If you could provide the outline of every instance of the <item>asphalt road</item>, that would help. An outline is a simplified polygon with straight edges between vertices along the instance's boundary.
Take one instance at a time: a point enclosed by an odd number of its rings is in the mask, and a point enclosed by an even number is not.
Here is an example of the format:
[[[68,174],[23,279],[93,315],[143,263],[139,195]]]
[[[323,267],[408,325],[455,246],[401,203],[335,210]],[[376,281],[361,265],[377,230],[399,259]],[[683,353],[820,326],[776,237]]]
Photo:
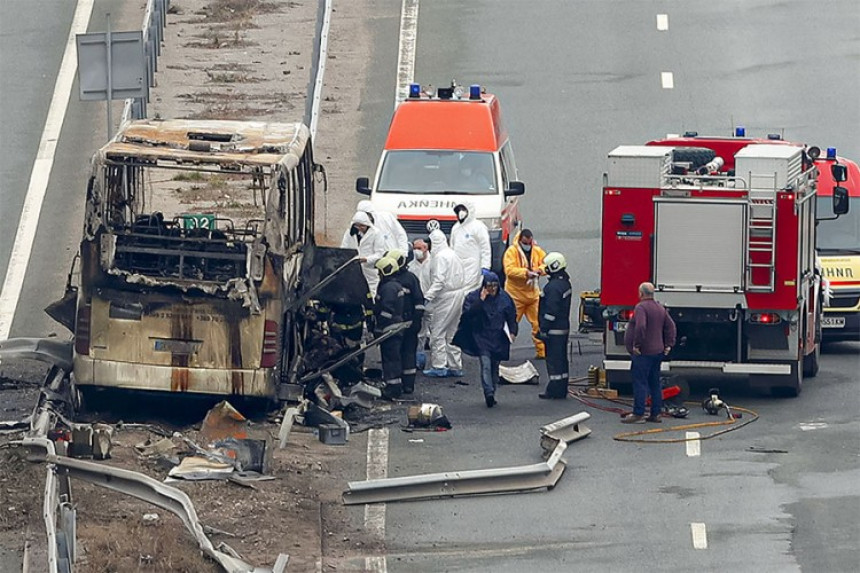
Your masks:
[[[473,362],[468,361],[465,382],[419,380],[419,399],[441,403],[455,430],[438,434],[390,433],[389,476],[539,462],[538,427],[584,409],[592,414],[592,436],[568,450],[568,469],[553,492],[395,504],[386,508],[389,571],[590,571],[669,570],[854,571],[860,568],[860,498],[859,345],[832,345],[823,357],[821,372],[798,399],[774,400],[749,393],[743,385],[711,380],[693,388],[694,397],[713,383],[721,387],[728,402],[758,411],[762,418],[748,427],[702,443],[702,456],[689,457],[683,444],[637,445],[611,440],[622,429],[615,414],[573,402],[538,401],[536,387],[504,387],[496,409],[484,408]],[[857,31],[860,14],[853,2],[832,0],[825,6],[799,2],[751,1],[718,2],[476,1],[435,0],[421,3],[415,80],[440,86],[454,78],[463,84],[480,83],[500,96],[527,192],[521,204],[525,219],[544,246],[567,254],[576,290],[592,289],[598,282],[599,189],[607,152],[619,144],[644,142],[669,132],[729,133],[734,124],[744,124],[752,135],[783,131],[787,138],[838,148],[843,155],[860,159],[860,140],[850,127],[860,125]],[[65,1],[7,1],[0,4],[0,112],[4,127],[0,168],[0,271],[5,269],[16,220],[39,139],[73,6]],[[59,296],[79,234],[82,200],[90,153],[105,140],[104,105],[79,103],[74,87],[12,335],[66,334],[39,310]],[[364,176],[375,164],[392,108],[400,1],[372,0],[376,54],[362,89]],[[104,13],[111,10],[116,29],[136,29],[140,24],[137,2],[97,1],[89,30],[104,29]],[[599,347],[582,340],[582,355],[575,353],[571,371],[576,377],[601,360]],[[691,527],[695,522],[707,528],[707,549],[693,549]],[[531,356],[525,335],[518,340],[516,360]],[[657,32],[656,14],[669,14],[669,31]],[[661,72],[673,72],[674,89],[661,88]],[[713,421],[694,406],[688,422]],[[750,447],[786,453],[762,453]]]
[[[592,436],[568,450],[568,469],[554,491],[531,494],[387,504],[386,539],[389,571],[596,571],[669,570],[854,571],[860,567],[860,457],[858,344],[829,346],[819,375],[798,399],[777,400],[751,393],[742,381],[708,380],[693,385],[694,399],[716,384],[730,403],[757,411],[762,418],[745,428],[702,442],[702,455],[690,458],[683,443],[638,445],[613,441],[612,436],[629,428],[618,423],[617,415],[579,404],[539,401],[536,387],[504,387],[498,408],[485,409],[474,364],[468,363],[466,386],[423,379],[419,400],[440,402],[455,427],[450,433],[414,435],[391,431],[389,461],[390,476],[539,462],[538,427],[582,410],[591,412]],[[415,79],[423,84],[480,83],[499,96],[527,191],[520,205],[526,222],[543,246],[567,254],[575,291],[597,287],[599,276],[599,191],[608,151],[621,144],[637,144],[671,133],[730,134],[734,125],[744,125],[752,136],[776,133],[823,147],[835,145],[844,156],[860,158],[860,138],[849,126],[860,125],[857,31],[860,13],[852,2],[830,2],[825,9],[798,2],[568,2],[495,0],[464,3],[438,0],[420,5]],[[390,53],[397,41],[388,20],[378,29],[381,60],[365,93],[391,82]],[[601,360],[600,349],[585,342],[570,371],[576,377]],[[392,106],[388,97],[367,106],[368,126],[386,126]],[[380,129],[368,127],[367,163],[373,165],[381,143]],[[519,337],[515,359],[531,358],[527,335]],[[693,528],[705,529],[708,548],[694,549]],[[699,408],[692,407],[688,423],[714,421]],[[657,31],[657,14],[669,14],[669,31]],[[664,89],[661,73],[672,72],[674,88]]]
[[[76,3],[56,0],[33,2],[10,0],[0,3],[0,102],[0,118],[4,127],[0,140],[0,209],[4,221],[0,231],[0,276],[5,276],[32,170],[48,111]],[[80,102],[77,82],[75,80],[64,121],[31,255],[17,309],[9,336],[69,336],[68,332],[42,312],[45,307],[62,296],[67,272],[80,240],[85,192],[91,154],[107,140],[106,111],[104,102]],[[113,30],[135,30],[141,28],[143,7],[123,0],[96,0],[87,32],[100,32],[106,29],[106,14],[110,13]],[[118,121],[122,102],[115,102],[114,122]]]

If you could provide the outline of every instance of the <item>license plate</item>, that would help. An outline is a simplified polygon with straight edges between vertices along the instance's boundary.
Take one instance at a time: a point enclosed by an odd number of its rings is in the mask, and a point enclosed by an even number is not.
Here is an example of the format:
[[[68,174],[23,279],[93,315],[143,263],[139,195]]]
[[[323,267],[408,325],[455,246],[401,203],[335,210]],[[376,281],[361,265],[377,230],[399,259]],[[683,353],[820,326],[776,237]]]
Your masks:
[[[822,328],[845,328],[845,317],[822,317],[821,322]]]
[[[154,339],[154,350],[160,352],[170,352],[176,354],[193,354],[197,352],[203,343],[199,341],[193,341],[166,339]]]

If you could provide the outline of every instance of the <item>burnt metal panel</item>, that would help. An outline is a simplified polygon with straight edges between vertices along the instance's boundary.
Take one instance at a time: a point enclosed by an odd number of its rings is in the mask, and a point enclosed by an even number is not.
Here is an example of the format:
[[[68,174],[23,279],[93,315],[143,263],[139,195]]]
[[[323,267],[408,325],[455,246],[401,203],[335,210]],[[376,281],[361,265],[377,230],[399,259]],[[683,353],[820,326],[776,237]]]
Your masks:
[[[357,255],[355,250],[307,245],[301,268],[301,283],[300,298],[306,292]],[[355,264],[345,267],[332,282],[313,295],[313,298],[327,304],[365,304],[368,299],[369,290],[360,265],[356,260]]]

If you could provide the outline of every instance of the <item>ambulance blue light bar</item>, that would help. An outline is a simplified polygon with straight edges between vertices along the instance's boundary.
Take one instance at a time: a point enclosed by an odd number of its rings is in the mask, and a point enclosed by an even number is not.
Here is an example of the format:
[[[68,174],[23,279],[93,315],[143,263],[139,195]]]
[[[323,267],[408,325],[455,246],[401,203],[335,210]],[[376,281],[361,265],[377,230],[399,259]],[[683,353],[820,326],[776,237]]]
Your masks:
[[[745,127],[743,126],[736,126],[735,129],[735,137],[745,137]]]
[[[421,88],[420,84],[416,83],[411,83],[409,89],[409,98],[420,98],[421,94]]]
[[[836,148],[831,147],[827,147],[827,159],[830,159],[835,160],[837,156],[837,152]]]
[[[470,87],[470,96],[469,96],[471,100],[481,100],[481,86],[477,84],[472,84]]]

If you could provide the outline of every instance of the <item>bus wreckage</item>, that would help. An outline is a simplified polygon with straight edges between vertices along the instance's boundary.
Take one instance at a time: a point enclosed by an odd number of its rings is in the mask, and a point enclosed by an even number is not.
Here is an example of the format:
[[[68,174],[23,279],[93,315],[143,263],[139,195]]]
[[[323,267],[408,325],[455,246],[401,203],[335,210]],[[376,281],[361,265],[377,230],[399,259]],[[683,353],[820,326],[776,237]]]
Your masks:
[[[242,396],[274,401],[297,396],[303,389],[297,382],[318,380],[324,368],[361,352],[327,335],[332,306],[359,308],[368,304],[368,291],[354,251],[314,245],[314,201],[316,184],[325,182],[324,168],[314,162],[309,130],[304,124],[185,120],[141,120],[125,124],[117,135],[94,155],[86,195],[86,206],[80,251],[72,263],[64,297],[45,310],[74,333],[73,375],[76,386],[85,392],[103,389]]]

